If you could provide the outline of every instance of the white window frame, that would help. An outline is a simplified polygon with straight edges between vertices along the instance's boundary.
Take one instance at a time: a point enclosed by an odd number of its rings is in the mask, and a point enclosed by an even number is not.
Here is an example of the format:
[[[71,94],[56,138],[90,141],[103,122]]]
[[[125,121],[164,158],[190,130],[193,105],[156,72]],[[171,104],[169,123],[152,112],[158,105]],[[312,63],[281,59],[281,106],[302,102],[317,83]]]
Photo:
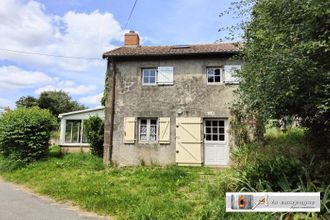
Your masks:
[[[65,134],[64,143],[75,144],[77,144],[86,143],[82,141],[83,139],[83,123],[84,121],[80,119],[78,120],[72,119],[68,119],[70,120],[66,120],[65,131],[64,130]],[[77,132],[76,130],[77,134],[76,140],[73,139],[73,133],[74,131],[73,126],[73,122],[77,122],[78,123]],[[67,129],[69,125],[70,127],[70,140],[67,140],[66,136],[67,132]]]
[[[139,118],[139,126],[138,135],[139,143],[154,143],[158,142],[159,128],[159,122],[158,118]],[[147,140],[141,140],[140,131],[141,133],[141,120],[147,120]],[[156,120],[156,136],[155,140],[150,141],[150,130],[151,120]]]
[[[206,68],[206,79],[207,85],[219,85],[224,84],[224,71],[222,66],[210,66]],[[211,69],[219,69],[220,71],[220,82],[209,82],[208,79],[208,70]]]
[[[142,72],[141,77],[142,75],[141,79],[143,87],[144,86],[153,86],[157,85],[157,83],[158,73],[157,68],[149,67],[151,68],[142,68]],[[153,83],[145,83],[144,80],[144,76],[145,72],[144,71],[147,70],[155,70],[155,82]]]
[[[227,127],[226,120],[221,118],[208,118],[204,120],[204,137],[204,141],[208,143],[219,143],[226,144],[227,142],[227,138],[228,138],[226,134]],[[213,130],[213,128],[215,128],[219,131],[216,134],[217,137],[218,135],[218,140],[207,140],[207,135],[211,135],[212,136],[214,135]],[[224,125],[222,126],[219,125],[215,126],[213,125],[213,121],[223,121]],[[210,128],[211,130],[211,132],[209,133],[207,132],[206,128]],[[222,135],[224,136],[224,140],[220,140],[220,135]],[[209,126],[207,126],[206,123],[208,121],[212,124]],[[224,132],[219,132],[220,128],[224,129]],[[210,138],[213,139],[213,137]]]

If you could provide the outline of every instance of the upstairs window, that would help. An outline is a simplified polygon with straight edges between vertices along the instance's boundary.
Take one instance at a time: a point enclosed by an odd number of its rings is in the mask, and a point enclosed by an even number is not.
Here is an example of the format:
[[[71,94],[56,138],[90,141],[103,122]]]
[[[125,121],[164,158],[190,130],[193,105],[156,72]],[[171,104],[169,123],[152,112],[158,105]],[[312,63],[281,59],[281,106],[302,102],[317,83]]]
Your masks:
[[[157,71],[157,69],[155,68],[144,68],[146,69],[142,69],[142,85],[156,85]]]
[[[208,84],[219,84],[223,82],[222,69],[223,68],[217,67],[210,67],[208,68],[207,69],[207,80]]]
[[[139,141],[142,142],[156,142],[157,140],[158,127],[158,123],[157,119],[146,119],[144,118],[139,120]]]

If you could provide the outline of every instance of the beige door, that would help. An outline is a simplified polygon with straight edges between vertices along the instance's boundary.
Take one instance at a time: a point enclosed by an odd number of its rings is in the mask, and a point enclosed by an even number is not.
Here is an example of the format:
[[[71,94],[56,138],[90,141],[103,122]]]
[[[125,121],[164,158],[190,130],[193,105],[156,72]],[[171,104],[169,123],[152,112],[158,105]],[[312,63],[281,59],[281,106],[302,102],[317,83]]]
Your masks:
[[[176,118],[176,162],[180,165],[202,165],[202,137],[201,133],[202,125],[202,119],[198,117],[190,117],[188,118]]]

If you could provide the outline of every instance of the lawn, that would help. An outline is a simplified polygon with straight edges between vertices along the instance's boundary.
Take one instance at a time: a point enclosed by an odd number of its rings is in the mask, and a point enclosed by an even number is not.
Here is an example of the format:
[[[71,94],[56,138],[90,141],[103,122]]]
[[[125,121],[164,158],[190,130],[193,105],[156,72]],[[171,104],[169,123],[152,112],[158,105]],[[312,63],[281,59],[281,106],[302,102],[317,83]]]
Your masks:
[[[104,167],[101,159],[89,154],[68,154],[62,157],[53,149],[49,159],[31,164],[24,168],[12,171],[2,171],[1,175],[7,180],[24,185],[39,193],[51,196],[59,201],[70,201],[86,210],[95,212],[102,215],[107,215],[121,219],[237,219],[254,219],[258,216],[253,214],[246,215],[225,213],[225,191],[230,189],[230,178],[233,173],[229,170],[212,169],[203,167],[179,167],[175,166],[161,167],[132,167],[128,168]]]
[[[219,169],[203,167],[186,167],[170,166],[164,167],[154,166],[124,167],[104,166],[101,158],[85,153],[60,155],[58,147],[52,148],[48,158],[19,168],[20,164],[14,163],[0,157],[0,174],[4,179],[24,185],[38,193],[50,196],[58,201],[69,201],[85,210],[119,219],[277,219],[282,218],[285,213],[225,213],[225,192],[240,191],[275,191],[304,191],[321,191],[321,212],[317,216],[321,219],[328,219],[330,187],[326,177],[330,167],[329,162],[310,159],[305,155],[312,155],[306,141],[303,129],[295,129],[286,134],[276,135],[267,135],[265,147],[254,144],[243,146],[232,151],[232,159],[236,162],[234,167],[226,169]],[[303,170],[303,176],[291,175],[292,171],[296,174],[298,170]],[[298,159],[303,167],[297,169],[297,164],[292,162]],[[286,175],[291,177],[284,183],[280,180]],[[290,182],[293,177],[300,178],[298,182]],[[297,218],[290,213],[289,219]],[[310,216],[304,216],[308,219],[314,219]],[[280,177],[274,179],[274,175]]]

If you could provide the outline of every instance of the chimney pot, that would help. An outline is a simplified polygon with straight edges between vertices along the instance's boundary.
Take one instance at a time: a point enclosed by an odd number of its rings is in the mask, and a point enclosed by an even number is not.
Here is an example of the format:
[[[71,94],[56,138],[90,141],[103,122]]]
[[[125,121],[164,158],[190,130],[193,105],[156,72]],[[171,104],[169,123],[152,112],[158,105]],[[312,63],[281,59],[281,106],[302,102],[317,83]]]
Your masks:
[[[130,33],[125,33],[124,40],[124,46],[132,47],[136,47],[140,45],[140,40],[139,35],[132,30],[130,31],[128,32]]]

